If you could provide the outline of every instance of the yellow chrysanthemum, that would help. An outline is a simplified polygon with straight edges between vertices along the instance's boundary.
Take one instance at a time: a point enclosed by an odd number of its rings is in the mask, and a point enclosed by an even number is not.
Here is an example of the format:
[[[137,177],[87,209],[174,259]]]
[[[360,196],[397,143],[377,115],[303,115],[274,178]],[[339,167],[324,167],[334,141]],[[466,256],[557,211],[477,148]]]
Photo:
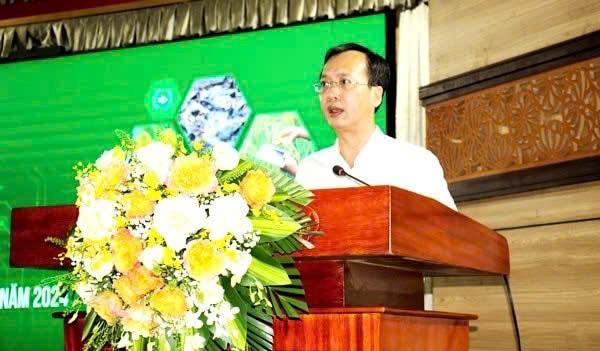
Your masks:
[[[89,305],[96,311],[96,313],[110,325],[114,325],[117,321],[120,314],[123,308],[123,304],[121,300],[114,292],[110,291],[105,291],[90,299]]]
[[[156,173],[152,171],[148,171],[148,172],[144,174],[143,179],[144,184],[146,184],[149,188],[154,189],[155,189],[160,185],[160,181]]]
[[[162,264],[176,269],[180,269],[182,265],[175,252],[175,251],[167,247],[166,247],[164,251],[163,259],[162,260]]]
[[[126,153],[121,147],[117,146],[112,149],[112,154],[113,158],[119,161],[124,161],[126,157]]]
[[[162,196],[162,192],[158,190],[147,190],[145,194],[146,198],[147,198],[150,200],[156,201],[161,200]]]
[[[205,145],[201,142],[195,140],[195,141],[192,142],[192,146],[195,152],[196,151],[201,151],[204,146]]]
[[[96,198],[103,198],[108,193],[114,192],[117,187],[124,182],[127,174],[126,167],[124,163],[119,162],[115,162],[109,166],[106,170],[99,172],[96,178]]]
[[[153,212],[156,202],[152,200],[147,198],[142,192],[136,190],[130,193],[124,194],[121,199],[121,203],[122,203],[126,212],[126,216],[128,219],[144,217],[149,215]]]
[[[176,317],[183,316],[188,309],[186,301],[186,297],[184,293],[181,289],[173,287],[165,287],[160,290],[155,292],[150,299],[150,306],[164,315],[171,317]]]
[[[149,292],[154,290],[163,286],[164,284],[161,278],[156,276],[150,271],[141,265],[137,265],[136,267],[124,274],[113,282],[113,287],[117,293],[127,304],[131,305],[136,303]]]
[[[128,220],[123,216],[118,216],[116,217],[115,218],[115,224],[117,228],[121,228],[126,226],[128,224]]]
[[[160,245],[164,243],[164,238],[158,232],[155,228],[151,228],[148,232],[148,237],[146,241],[147,245],[147,247],[151,247],[156,245]]]
[[[136,138],[135,143],[136,143],[135,148],[138,149],[148,145],[153,142],[152,136],[148,133],[148,132],[144,131],[143,132],[139,134]]]
[[[237,192],[238,192],[240,188],[238,184],[232,183],[225,183],[221,186],[223,190],[223,191],[228,193]]]
[[[113,262],[118,272],[126,272],[132,269],[138,261],[138,258],[144,248],[141,240],[131,235],[127,229],[121,228],[111,239],[110,244],[113,257]]]
[[[105,247],[108,242],[107,238],[97,240],[87,239],[82,240],[83,256],[85,258],[93,258],[102,252],[105,251]]]
[[[271,180],[265,173],[260,170],[249,170],[240,184],[240,192],[252,209],[258,209],[262,207],[270,201],[271,201],[276,189]]]
[[[166,129],[165,129],[160,133],[159,138],[160,142],[171,145],[172,146],[176,149],[178,145],[178,141],[177,134],[173,129],[169,128],[168,128]]]
[[[218,240],[214,240],[210,242],[210,245],[217,249],[223,249],[233,236],[231,234],[227,234],[222,238]]]
[[[223,272],[225,263],[224,256],[220,252],[207,242],[199,240],[193,242],[184,254],[184,265],[186,270],[193,279],[200,280],[212,278]]]
[[[195,195],[208,193],[214,189],[217,184],[216,169],[211,161],[202,158],[198,158],[196,155],[192,154],[187,156],[179,157],[174,162],[169,182],[172,188],[180,192]]]
[[[125,315],[122,319],[121,322],[125,331],[133,332],[139,335],[146,337],[150,337],[152,332],[158,325],[154,322],[154,311],[150,308],[146,306],[135,304],[125,311]]]

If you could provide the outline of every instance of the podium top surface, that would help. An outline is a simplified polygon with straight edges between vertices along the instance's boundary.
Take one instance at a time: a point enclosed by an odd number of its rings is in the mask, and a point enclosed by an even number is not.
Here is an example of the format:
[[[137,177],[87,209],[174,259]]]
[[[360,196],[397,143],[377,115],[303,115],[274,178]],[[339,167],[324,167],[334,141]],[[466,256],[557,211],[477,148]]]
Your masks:
[[[324,236],[310,238],[315,247],[293,255],[298,260],[334,259],[360,261],[379,265],[391,266],[432,275],[508,274],[510,269],[508,245],[505,238],[494,231],[432,199],[404,190],[388,186],[374,186],[370,187],[316,190],[315,199],[306,210],[319,220],[319,230],[325,232]],[[76,223],[78,209],[73,205],[27,208],[18,208],[12,210],[10,264],[14,267],[60,268],[56,257],[61,250],[44,240],[50,236],[66,238],[67,231]]]
[[[510,269],[508,244],[503,236],[468,217],[445,206],[433,199],[405,190],[389,186],[373,186],[369,187],[315,190],[315,200],[309,206],[309,212],[316,214],[320,223],[318,230],[325,232],[324,236],[310,239],[316,247],[311,250],[305,250],[294,255],[295,259],[303,260],[328,258],[357,260],[416,271],[431,275],[508,274]]]

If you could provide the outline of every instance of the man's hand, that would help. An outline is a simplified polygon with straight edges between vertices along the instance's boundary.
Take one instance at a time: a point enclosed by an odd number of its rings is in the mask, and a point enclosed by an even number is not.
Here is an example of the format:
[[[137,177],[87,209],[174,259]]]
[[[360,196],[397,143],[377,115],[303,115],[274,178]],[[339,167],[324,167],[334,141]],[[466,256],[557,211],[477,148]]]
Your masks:
[[[297,138],[303,138],[308,140],[309,138],[308,132],[302,127],[293,126],[286,128],[281,132],[273,138],[273,143],[277,145],[287,145],[292,143]]]

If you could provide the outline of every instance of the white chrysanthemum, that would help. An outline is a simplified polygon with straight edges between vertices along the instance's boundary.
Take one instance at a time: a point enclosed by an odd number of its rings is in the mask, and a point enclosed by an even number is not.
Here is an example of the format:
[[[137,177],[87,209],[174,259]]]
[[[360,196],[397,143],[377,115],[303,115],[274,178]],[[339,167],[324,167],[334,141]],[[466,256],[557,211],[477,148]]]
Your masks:
[[[209,215],[207,223],[207,228],[211,230],[209,236],[210,240],[220,240],[228,233],[233,234],[236,238],[240,238],[246,233],[252,231],[253,227],[251,221],[247,216],[249,208],[246,202],[238,192],[234,194],[215,199],[209,207]]]
[[[152,270],[162,261],[165,253],[165,248],[159,244],[154,246],[145,248],[140,255],[138,259],[147,269]]]
[[[252,255],[249,253],[237,250],[231,249],[226,249],[225,260],[225,265],[226,269],[230,271],[232,275],[231,283],[233,287],[240,282],[242,277],[245,275],[252,261]]]
[[[197,335],[187,335],[189,336],[185,336],[185,338],[184,351],[191,351],[202,350],[206,344],[206,340],[203,336]]]
[[[204,210],[200,208],[197,200],[193,197],[181,196],[160,200],[155,208],[154,217],[154,224],[157,231],[163,236],[168,247],[178,252],[186,246],[186,241],[188,237],[203,228],[206,222],[206,214]]]
[[[215,159],[215,166],[220,170],[230,170],[234,169],[238,165],[240,158],[239,153],[228,143],[223,142],[219,142],[214,145],[213,150],[213,156]]]
[[[117,205],[115,202],[108,200],[101,199],[92,201],[87,205],[80,207],[77,225],[81,231],[82,238],[97,240],[110,237],[115,232],[116,210]]]
[[[104,277],[111,273],[114,267],[111,255],[109,251],[103,251],[93,257],[93,258],[84,260],[84,269],[92,276],[99,281]]]
[[[170,145],[159,142],[153,142],[135,151],[135,154],[138,159],[144,166],[147,170],[152,171],[157,175],[161,183],[164,183],[170,173],[171,167],[173,163],[172,157],[175,151],[173,147]]]

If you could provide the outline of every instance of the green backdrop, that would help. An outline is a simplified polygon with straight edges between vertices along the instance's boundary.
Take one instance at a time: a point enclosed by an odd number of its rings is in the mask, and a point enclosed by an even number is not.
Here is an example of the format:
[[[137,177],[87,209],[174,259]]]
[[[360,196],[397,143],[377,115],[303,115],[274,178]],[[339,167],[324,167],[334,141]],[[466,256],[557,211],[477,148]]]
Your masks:
[[[167,81],[182,99],[194,78],[230,74],[234,76],[252,111],[251,118],[257,114],[298,113],[309,131],[318,149],[333,143],[334,136],[321,117],[317,97],[311,85],[318,77],[326,48],[348,41],[361,43],[381,54],[385,53],[384,15],[377,15],[330,21],[164,44],[0,65],[0,184],[0,318],[0,350],[63,350],[61,321],[51,319],[50,313],[61,308],[48,306],[52,287],[39,287],[41,280],[58,271],[8,268],[10,216],[11,208],[74,203],[76,191],[72,166],[78,161],[93,161],[105,149],[116,143],[115,129],[131,130],[137,125],[173,120],[177,111],[152,116],[147,107],[147,97],[158,83]],[[377,123],[385,130],[385,107],[377,113]]]

